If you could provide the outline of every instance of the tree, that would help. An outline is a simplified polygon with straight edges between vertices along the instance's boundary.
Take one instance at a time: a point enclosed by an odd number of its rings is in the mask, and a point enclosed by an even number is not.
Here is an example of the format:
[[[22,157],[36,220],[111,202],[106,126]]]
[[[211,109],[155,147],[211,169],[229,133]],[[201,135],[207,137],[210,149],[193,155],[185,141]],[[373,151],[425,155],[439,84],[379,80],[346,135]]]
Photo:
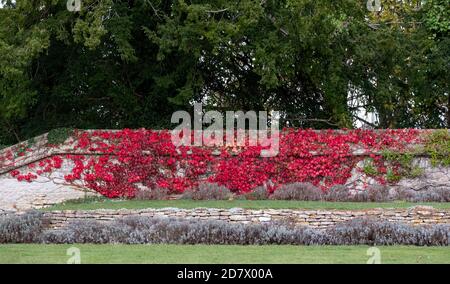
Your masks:
[[[80,12],[67,11],[65,2],[53,0],[4,0],[0,12],[0,144],[9,144],[58,127],[97,128],[171,128],[170,117],[175,110],[191,110],[192,101],[203,101],[206,109],[230,110],[280,110],[291,126],[319,128],[353,127],[358,117],[357,108],[349,102],[357,102],[358,106],[378,114],[379,120],[371,123],[373,127],[450,127],[448,5],[446,0],[412,1],[383,0],[381,11],[368,11],[365,1],[355,0],[266,0],[260,1],[190,0],[83,0]]]

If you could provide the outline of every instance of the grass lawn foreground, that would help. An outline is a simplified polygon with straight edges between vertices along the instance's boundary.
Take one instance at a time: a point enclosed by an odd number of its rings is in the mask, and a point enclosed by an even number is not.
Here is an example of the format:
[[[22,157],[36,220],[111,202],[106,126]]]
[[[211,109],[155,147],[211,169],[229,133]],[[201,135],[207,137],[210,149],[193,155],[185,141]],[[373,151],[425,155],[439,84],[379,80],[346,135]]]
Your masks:
[[[63,245],[19,244],[0,245],[0,263],[67,263],[71,255],[67,250],[72,247],[79,249],[81,263],[155,263],[170,264],[181,263],[204,264],[270,264],[281,263],[285,264],[322,263],[342,264],[346,263],[365,264],[371,256],[367,254],[368,246],[291,246],[287,245],[249,246],[214,245],[121,245],[105,244],[99,245],[85,244]],[[443,263],[450,264],[450,247],[384,246],[380,246],[381,263],[390,264],[406,263],[411,264],[420,264]]]

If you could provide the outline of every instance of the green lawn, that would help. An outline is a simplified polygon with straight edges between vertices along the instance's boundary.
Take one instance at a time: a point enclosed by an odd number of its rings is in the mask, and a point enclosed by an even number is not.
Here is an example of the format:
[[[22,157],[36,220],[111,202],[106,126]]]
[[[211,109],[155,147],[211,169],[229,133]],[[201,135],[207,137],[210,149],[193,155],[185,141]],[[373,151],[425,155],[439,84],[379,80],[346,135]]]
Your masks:
[[[364,264],[371,257],[367,255],[368,246],[249,246],[205,245],[93,245],[76,244],[72,245],[9,244],[0,246],[0,263],[66,263],[70,257],[66,254],[69,247],[77,247],[80,251],[81,263],[223,263],[264,263],[357,263]],[[450,247],[380,246],[381,263],[450,263]]]
[[[444,203],[425,203],[393,202],[380,203],[372,202],[332,202],[310,201],[293,201],[271,200],[210,200],[204,201],[182,200],[148,200],[144,201],[138,200],[87,200],[86,202],[80,201],[71,201],[53,206],[43,210],[82,210],[105,209],[119,209],[123,208],[130,209],[157,208],[171,207],[184,208],[195,208],[199,207],[220,208],[231,208],[236,207],[252,209],[293,209],[297,208],[306,209],[335,209],[352,210],[378,208],[406,208],[419,205],[426,205],[441,209],[450,209],[450,202]]]

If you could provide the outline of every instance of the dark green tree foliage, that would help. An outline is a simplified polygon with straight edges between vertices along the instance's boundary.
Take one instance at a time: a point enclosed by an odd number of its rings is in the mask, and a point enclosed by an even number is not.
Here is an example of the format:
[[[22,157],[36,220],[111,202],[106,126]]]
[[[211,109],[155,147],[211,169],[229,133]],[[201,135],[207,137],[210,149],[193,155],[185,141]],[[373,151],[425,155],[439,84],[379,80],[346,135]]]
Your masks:
[[[450,127],[449,68],[449,54],[450,6],[448,0],[406,1],[382,0],[382,10],[377,12],[368,11],[364,0],[269,0],[211,1],[163,0],[82,0],[81,12],[67,12],[65,0],[2,0],[3,6],[0,11],[0,144],[10,144],[58,127],[95,128],[169,128],[171,112],[182,109],[191,110],[192,101],[203,101],[208,109],[227,110],[280,110],[293,126],[321,128],[353,127],[358,115],[354,103],[380,115],[374,127]]]

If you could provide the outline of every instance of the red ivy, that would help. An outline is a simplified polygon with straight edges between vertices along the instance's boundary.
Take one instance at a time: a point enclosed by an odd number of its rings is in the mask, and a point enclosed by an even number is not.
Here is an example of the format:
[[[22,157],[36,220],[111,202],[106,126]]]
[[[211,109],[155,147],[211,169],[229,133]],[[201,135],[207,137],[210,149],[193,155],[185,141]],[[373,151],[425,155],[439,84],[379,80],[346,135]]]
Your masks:
[[[30,173],[23,175],[17,170],[9,172],[14,178],[30,182],[42,174],[50,173],[62,167],[65,160],[70,161],[73,166],[70,173],[64,177],[67,183],[80,183],[110,198],[121,197],[133,197],[139,186],[168,188],[173,192],[182,192],[187,189],[194,187],[201,181],[215,182],[225,186],[238,193],[248,192],[258,186],[265,185],[273,189],[282,184],[293,182],[310,182],[325,189],[336,184],[343,184],[351,175],[351,171],[364,156],[353,155],[356,149],[364,153],[372,153],[384,149],[403,151],[411,144],[420,143],[420,136],[417,130],[386,130],[380,131],[364,130],[330,131],[299,130],[287,129],[281,132],[279,153],[276,157],[266,158],[260,157],[261,146],[250,146],[239,149],[237,153],[224,146],[220,149],[214,149],[206,147],[176,147],[172,144],[170,131],[134,130],[125,129],[118,131],[86,131],[78,132],[76,142],[73,148],[81,153],[88,153],[89,155],[78,154],[74,155],[54,156],[29,166],[36,174]],[[371,154],[380,173],[385,169],[384,162],[380,154]],[[14,164],[14,155],[7,153],[0,159],[0,166]],[[220,150],[220,155],[213,154],[216,150]],[[384,181],[382,175],[378,179]]]

